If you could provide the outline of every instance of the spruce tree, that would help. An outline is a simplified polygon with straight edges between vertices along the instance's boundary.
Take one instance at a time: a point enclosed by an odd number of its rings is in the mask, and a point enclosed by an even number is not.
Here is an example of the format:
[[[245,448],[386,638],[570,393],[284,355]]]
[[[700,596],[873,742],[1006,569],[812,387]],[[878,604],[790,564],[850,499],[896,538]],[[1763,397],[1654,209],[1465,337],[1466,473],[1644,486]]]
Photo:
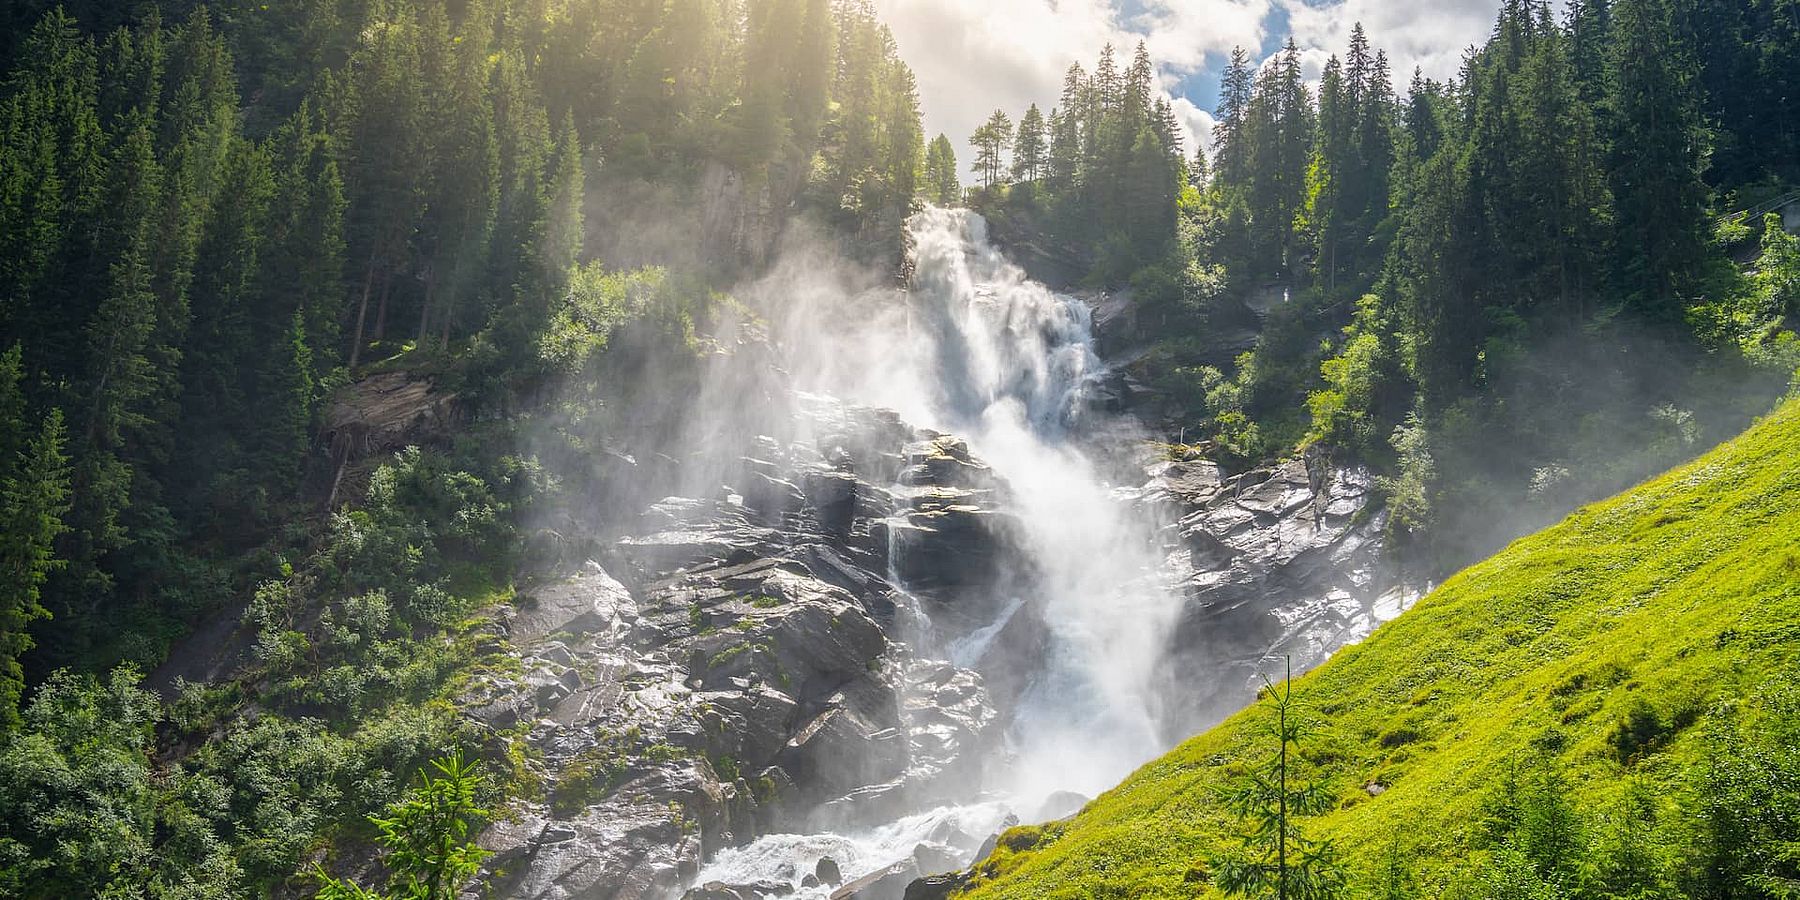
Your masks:
[[[1611,139],[1610,173],[1617,232],[1617,282],[1633,308],[1650,320],[1673,324],[1682,321],[1684,284],[1704,254],[1704,209],[1706,189],[1700,178],[1707,141],[1691,74],[1695,67],[1687,48],[1673,29],[1669,0],[1620,0],[1614,8],[1612,51],[1608,68]]]
[[[405,265],[410,239],[423,209],[423,167],[426,162],[422,86],[417,75],[419,59],[418,29],[408,13],[391,0],[384,0],[371,15],[374,23],[354,61],[346,104],[352,117],[350,140],[351,163],[347,176],[352,203],[347,224],[354,257],[358,260],[360,283],[348,354],[350,367],[358,365],[370,337],[383,337],[394,278]]]
[[[1254,89],[1254,72],[1247,53],[1242,47],[1235,47],[1222,77],[1220,98],[1217,109],[1217,123],[1214,130],[1214,170],[1221,185],[1239,186],[1247,182],[1249,151],[1245,133]]]
[[[1077,62],[1066,71],[1059,105],[1053,110],[1049,126],[1048,172],[1051,188],[1060,193],[1071,193],[1075,190],[1085,152],[1083,142],[1088,86],[1085,72]]]
[[[1032,104],[1021,118],[1014,141],[1012,171],[1013,178],[1018,181],[1031,182],[1038,180],[1044,173],[1048,140],[1047,127],[1042,114],[1036,104]]]
[[[35,432],[27,420],[20,351],[16,346],[0,354],[0,426],[7,434],[0,442],[0,734],[16,726],[25,684],[19,658],[35,645],[27,629],[33,621],[50,615],[41,602],[42,588],[51,571],[61,565],[55,554],[55,541],[66,529],[63,519],[69,508],[69,480],[62,413],[52,408]]]
[[[996,110],[989,118],[972,136],[970,141],[976,152],[974,164],[982,179],[983,187],[990,189],[1003,182],[1004,155],[1013,143],[1013,124],[1003,110]]]
[[[886,103],[886,112],[882,120],[884,180],[887,191],[884,205],[896,210],[910,210],[917,191],[924,147],[916,80],[910,68],[899,59],[889,37],[884,58]]]
[[[1212,856],[1208,863],[1217,886],[1229,896],[1286,900],[1330,900],[1344,895],[1347,878],[1332,842],[1308,839],[1301,828],[1298,820],[1329,810],[1333,797],[1326,782],[1302,778],[1298,747],[1307,730],[1292,697],[1291,671],[1279,686],[1265,679],[1266,735],[1275,746],[1266,761],[1220,792],[1220,801],[1241,819],[1238,847]]]
[[[945,207],[957,205],[961,200],[961,189],[955,153],[950,140],[940,133],[931,143],[927,151],[925,167],[926,194],[931,203]]]

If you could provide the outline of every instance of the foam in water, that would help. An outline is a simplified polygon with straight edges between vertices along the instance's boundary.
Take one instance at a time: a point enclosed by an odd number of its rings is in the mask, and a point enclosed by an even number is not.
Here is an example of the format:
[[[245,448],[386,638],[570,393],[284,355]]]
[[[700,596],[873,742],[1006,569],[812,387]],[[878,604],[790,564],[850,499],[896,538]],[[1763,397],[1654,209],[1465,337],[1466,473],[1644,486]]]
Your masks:
[[[826,900],[834,886],[800,887],[806,875],[813,873],[821,860],[829,858],[838,864],[847,881],[912,857],[921,844],[948,856],[967,856],[967,850],[950,842],[970,838],[977,840],[999,828],[1009,810],[1002,803],[994,802],[956,807],[941,807],[888,824],[849,834],[771,835],[744,847],[725,850],[717,855],[697,878],[697,883],[753,884],[773,881],[796,888],[795,900]]]
[[[964,436],[973,452],[1009,483],[1043,593],[1004,604],[1003,619],[951,645],[958,664],[971,664],[1023,602],[1034,603],[1052,632],[1048,659],[1026,661],[1039,673],[1012,712],[1012,765],[990,767],[993,779],[970,793],[1001,797],[1027,815],[1058,790],[1097,794],[1164,749],[1160,710],[1152,686],[1179,603],[1157,575],[1160,562],[1149,524],[1118,498],[1073,438],[1084,412],[1083,393],[1101,373],[1087,305],[1030,280],[988,241],[985,220],[970,211],[931,208],[908,222],[917,265],[905,304],[865,316],[860,326],[838,318],[832,328],[807,331],[817,357],[795,367],[809,386],[854,402],[894,409],[907,421]],[[861,835],[772,836],[720,855],[698,879],[743,883],[769,879],[798,883],[801,868],[831,854],[851,877],[905,858],[940,816],[982,817],[998,807],[982,805],[913,817]]]
[[[1151,688],[1178,605],[1157,575],[1160,560],[1146,522],[1114,496],[1095,465],[1070,438],[1083,413],[1083,392],[1103,370],[1095,351],[1087,305],[1030,280],[987,240],[985,220],[966,210],[930,209],[910,221],[917,263],[909,303],[913,325],[894,362],[907,376],[887,383],[913,385],[914,397],[854,397],[900,409],[905,416],[966,437],[973,452],[1011,484],[1045,593],[1033,598],[1052,631],[1051,656],[1014,713],[1012,741],[1018,760],[993,787],[1030,809],[1058,789],[1096,794],[1163,749],[1158,702]]]

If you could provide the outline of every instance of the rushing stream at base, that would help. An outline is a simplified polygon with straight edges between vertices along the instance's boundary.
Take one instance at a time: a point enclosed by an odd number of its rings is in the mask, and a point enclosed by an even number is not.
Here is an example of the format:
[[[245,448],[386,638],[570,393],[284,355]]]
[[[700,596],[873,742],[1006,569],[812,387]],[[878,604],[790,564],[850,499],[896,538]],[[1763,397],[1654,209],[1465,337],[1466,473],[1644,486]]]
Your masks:
[[[738,884],[779,883],[798,887],[822,857],[834,859],[849,880],[911,857],[923,845],[958,867],[971,861],[967,838],[981,839],[996,830],[1010,812],[1029,822],[1058,791],[1094,796],[1167,747],[1163,716],[1153,684],[1180,603],[1160,574],[1153,524],[1117,495],[1077,440],[1088,412],[1084,394],[1101,372],[1086,304],[1028,279],[988,241],[984,219],[965,210],[928,209],[908,223],[917,265],[904,304],[887,304],[856,326],[842,323],[802,377],[817,383],[804,385],[856,403],[891,409],[909,422],[956,435],[1009,486],[1008,507],[1021,526],[1020,549],[1031,570],[1017,596],[994,597],[992,621],[946,636],[926,618],[920,642],[961,664],[973,665],[1020,607],[1033,604],[1048,630],[1041,659],[1028,660],[1033,672],[1010,709],[1005,759],[987,767],[984,782],[970,787],[967,806],[936,809],[838,834],[774,835],[719,854],[694,881]],[[830,886],[801,888],[801,898],[828,898]]]

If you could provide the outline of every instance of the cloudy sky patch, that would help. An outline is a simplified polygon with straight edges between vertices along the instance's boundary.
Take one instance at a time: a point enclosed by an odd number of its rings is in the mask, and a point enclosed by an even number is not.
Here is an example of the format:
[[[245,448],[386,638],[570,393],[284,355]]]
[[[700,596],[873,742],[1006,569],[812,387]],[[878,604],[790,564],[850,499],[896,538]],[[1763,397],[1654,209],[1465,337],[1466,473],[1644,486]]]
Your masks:
[[[967,138],[996,107],[1016,118],[1032,102],[1047,111],[1059,98],[1064,71],[1075,61],[1089,69],[1104,43],[1113,42],[1124,65],[1138,41],[1144,40],[1159,65],[1159,82],[1188,127],[1191,140],[1210,131],[1220,72],[1232,47],[1245,46],[1260,60],[1279,48],[1290,32],[1306,55],[1308,73],[1315,76],[1329,55],[1343,52],[1353,23],[1362,22],[1376,47],[1388,51],[1397,88],[1405,89],[1415,65],[1431,77],[1446,78],[1456,73],[1466,48],[1486,39],[1499,0],[1443,0],[1428,5],[1377,0],[906,0],[875,0],[876,8],[893,29],[901,53],[918,76],[928,134],[948,134],[961,157],[968,157]]]

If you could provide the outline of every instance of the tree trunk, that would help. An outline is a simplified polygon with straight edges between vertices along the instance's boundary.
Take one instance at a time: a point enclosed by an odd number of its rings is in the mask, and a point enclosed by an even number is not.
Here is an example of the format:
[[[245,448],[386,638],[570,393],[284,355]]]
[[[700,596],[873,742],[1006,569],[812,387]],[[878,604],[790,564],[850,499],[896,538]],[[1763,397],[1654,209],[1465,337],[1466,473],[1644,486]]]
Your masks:
[[[375,271],[376,257],[372,252],[365,277],[348,365],[352,370],[358,365],[363,345],[365,324]]]
[[[419,326],[416,344],[418,348],[423,349],[429,333],[430,320],[436,288],[435,268],[428,268],[426,272],[424,298],[421,306]]]
[[[384,340],[388,307],[392,284],[392,272],[384,274],[377,314],[373,335],[373,339],[378,342]]]
[[[438,317],[441,334],[441,347],[448,353],[451,332],[451,327],[455,309],[454,298],[454,292],[446,295],[442,309]]]

